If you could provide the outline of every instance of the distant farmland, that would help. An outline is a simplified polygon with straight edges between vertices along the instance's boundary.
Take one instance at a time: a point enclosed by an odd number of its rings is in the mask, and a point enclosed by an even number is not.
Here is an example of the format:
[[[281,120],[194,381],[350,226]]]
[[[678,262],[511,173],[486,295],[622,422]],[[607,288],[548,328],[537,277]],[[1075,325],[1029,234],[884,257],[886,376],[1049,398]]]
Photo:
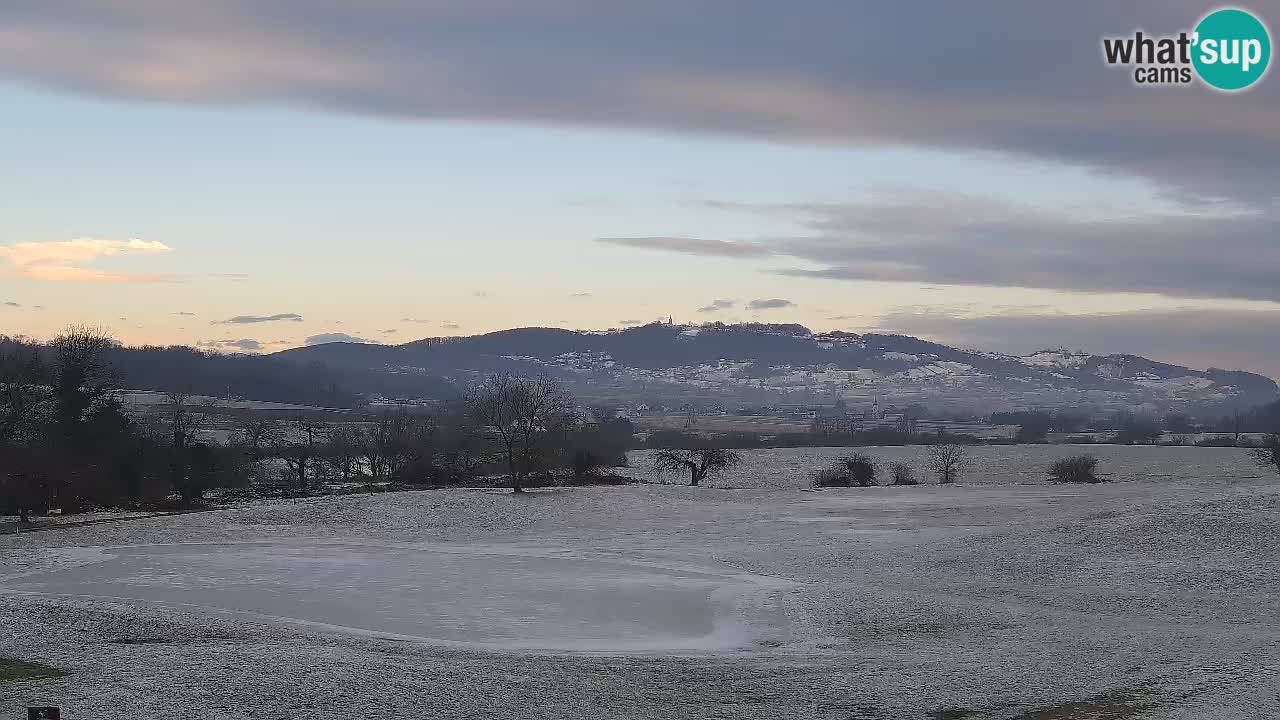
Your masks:
[[[659,430],[685,430],[692,419],[691,429],[702,432],[724,433],[739,432],[758,434],[800,433],[810,431],[810,423],[777,416],[695,416],[691,418],[685,415],[660,415],[633,418],[632,422],[638,432],[651,432]]]

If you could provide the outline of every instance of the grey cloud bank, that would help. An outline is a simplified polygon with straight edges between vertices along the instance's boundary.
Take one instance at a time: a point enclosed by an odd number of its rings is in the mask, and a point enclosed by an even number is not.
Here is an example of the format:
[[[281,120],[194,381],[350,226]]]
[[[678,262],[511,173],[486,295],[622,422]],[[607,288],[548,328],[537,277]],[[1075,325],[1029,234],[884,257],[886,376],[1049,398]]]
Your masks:
[[[306,337],[304,341],[305,345],[309,346],[332,343],[377,343],[377,341],[339,332],[334,332],[330,333],[322,333]]]
[[[298,322],[303,321],[303,317],[295,313],[281,313],[273,315],[261,316],[242,315],[219,321],[214,321],[210,324],[252,324],[281,321]]]
[[[771,255],[772,251],[765,247],[732,241],[681,237],[603,237],[596,240],[602,243],[634,248],[665,251],[713,257],[736,258],[744,258],[761,257]]]
[[[716,299],[709,305],[698,308],[696,312],[703,313],[713,313],[728,309],[732,309],[735,305],[735,301],[726,299]]]
[[[796,307],[795,303],[785,299],[774,298],[772,299],[758,299],[750,301],[746,307],[750,310],[770,310]]]
[[[771,256],[780,275],[831,280],[889,281],[1082,291],[1151,293],[1184,298],[1227,298],[1280,301],[1280,254],[1274,247],[1280,224],[1280,204],[1243,209],[1185,207],[1161,214],[1104,216],[1046,210],[974,195],[920,190],[901,190],[868,199],[843,203],[779,204],[704,203],[717,209],[786,219],[796,224],[798,232],[793,236],[763,238],[747,243],[681,237],[679,243],[617,238],[607,242],[642,249],[738,259],[749,255],[718,249],[750,247],[750,257]],[[794,267],[798,260],[818,267]]]
[[[244,352],[257,352],[262,350],[262,343],[258,340],[247,338],[239,339],[208,341],[198,343],[199,347],[211,349],[224,349],[236,350]]]
[[[1201,196],[1272,197],[1274,189],[1263,186],[1280,159],[1280,83],[1272,81],[1230,99],[1198,87],[1143,91],[1102,62],[1100,38],[1142,27],[1155,34],[1187,29],[1207,10],[1202,1],[955,4],[936,2],[861,4],[826,1],[706,0],[694,12],[677,0],[632,3],[571,0],[537,5],[449,0],[424,4],[371,0],[358,6],[278,0],[267,13],[251,3],[144,0],[106,4],[89,0],[53,0],[10,9],[0,44],[0,73],[16,80],[87,93],[201,103],[282,103],[388,116],[488,122],[632,128],[858,146],[898,145],[1015,154],[1136,175]],[[910,47],[890,28],[911,28]]]

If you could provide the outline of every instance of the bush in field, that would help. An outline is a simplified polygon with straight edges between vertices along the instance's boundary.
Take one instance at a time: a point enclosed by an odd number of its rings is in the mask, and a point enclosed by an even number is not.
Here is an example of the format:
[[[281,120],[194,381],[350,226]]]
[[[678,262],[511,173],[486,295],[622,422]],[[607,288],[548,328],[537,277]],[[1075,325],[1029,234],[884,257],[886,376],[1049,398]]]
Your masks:
[[[843,459],[842,463],[850,480],[851,485],[855,487],[865,487],[877,485],[876,478],[877,473],[874,460],[870,457],[859,452]]]
[[[1062,458],[1054,462],[1049,469],[1051,480],[1056,483],[1098,483],[1106,481],[1096,474],[1098,459],[1094,456],[1085,454]]]
[[[1273,433],[1264,438],[1261,446],[1252,449],[1251,451],[1256,462],[1261,466],[1271,468],[1280,474],[1280,434]]]
[[[578,482],[582,482],[592,478],[600,476],[603,472],[605,464],[602,458],[590,450],[579,449],[574,451],[570,459],[570,469],[573,479]]]
[[[870,457],[861,453],[856,453],[840,460],[833,465],[819,471],[812,482],[815,487],[867,487],[877,485],[875,461]]]
[[[820,469],[815,475],[812,481],[812,486],[816,488],[825,487],[849,487],[849,482],[846,474],[841,466],[836,465]]]
[[[911,466],[902,462],[894,462],[889,467],[890,475],[893,485],[902,486],[907,486],[920,484],[917,479]]]

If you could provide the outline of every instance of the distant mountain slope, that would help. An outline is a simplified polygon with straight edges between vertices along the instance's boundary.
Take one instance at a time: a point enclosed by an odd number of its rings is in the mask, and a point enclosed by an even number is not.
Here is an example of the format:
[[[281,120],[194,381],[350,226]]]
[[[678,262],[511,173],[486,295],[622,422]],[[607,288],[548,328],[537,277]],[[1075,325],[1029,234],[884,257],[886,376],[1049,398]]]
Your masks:
[[[370,392],[370,378],[383,377],[379,384],[404,396],[430,377],[433,394],[493,371],[550,372],[563,378],[585,395],[692,402],[810,402],[837,395],[857,397],[883,396],[901,404],[915,401],[946,405],[985,403],[1042,407],[1082,403],[1168,407],[1261,404],[1278,396],[1275,381],[1253,373],[1213,369],[1201,371],[1130,355],[1091,355],[1050,349],[1021,357],[954,348],[908,336],[836,332],[816,334],[797,324],[675,325],[656,323],[623,330],[599,332],[543,328],[518,328],[469,337],[426,339],[395,346],[336,343],[283,351],[274,357],[297,361],[315,361],[365,377],[357,391]]]

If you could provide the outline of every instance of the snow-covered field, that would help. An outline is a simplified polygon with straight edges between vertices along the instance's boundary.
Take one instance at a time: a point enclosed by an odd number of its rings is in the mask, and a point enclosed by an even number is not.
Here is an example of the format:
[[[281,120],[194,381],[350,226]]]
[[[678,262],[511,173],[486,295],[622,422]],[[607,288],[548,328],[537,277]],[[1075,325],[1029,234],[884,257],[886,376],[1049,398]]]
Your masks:
[[[1249,472],[1243,452],[1203,448],[1142,448],[1135,457],[1107,457],[1121,482],[1089,487],[1052,487],[1026,473],[989,473],[960,486],[801,491],[798,465],[822,465],[824,450],[801,462],[794,451],[753,452],[739,474],[721,482],[740,489],[643,486],[540,491],[520,497],[494,491],[451,490],[291,501],[180,516],[146,518],[0,538],[0,655],[44,662],[70,671],[67,677],[0,685],[0,717],[16,716],[24,704],[60,703],[67,717],[296,718],[402,717],[411,718],[1258,718],[1280,713],[1280,479]],[[1164,462],[1140,476],[1130,468]]]

